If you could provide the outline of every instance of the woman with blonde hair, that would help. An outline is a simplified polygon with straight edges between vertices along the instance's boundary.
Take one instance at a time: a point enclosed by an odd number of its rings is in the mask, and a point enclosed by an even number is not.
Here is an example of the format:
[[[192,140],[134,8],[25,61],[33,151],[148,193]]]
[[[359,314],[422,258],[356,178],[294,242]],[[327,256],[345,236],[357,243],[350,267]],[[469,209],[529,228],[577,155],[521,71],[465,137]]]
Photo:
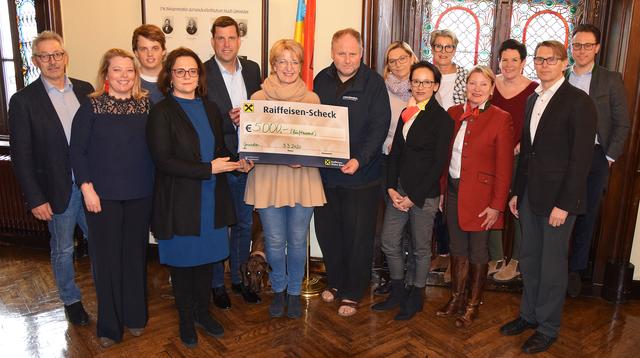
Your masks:
[[[141,335],[147,322],[146,285],[146,252],[152,203],[153,175],[153,166],[146,142],[145,128],[150,106],[146,91],[141,88],[139,74],[132,54],[122,49],[111,49],[104,54],[99,67],[96,91],[83,101],[74,119],[70,144],[70,154],[74,177],[83,194],[90,239],[89,249],[94,276],[98,307],[97,334],[103,347],[108,347],[122,340],[124,326],[134,336]]]
[[[302,316],[300,294],[307,252],[306,240],[314,207],[324,205],[326,200],[318,168],[295,165],[255,164],[255,169],[248,175],[245,197],[246,204],[253,205],[258,211],[264,231],[267,260],[272,268],[270,279],[275,295],[269,309],[271,317],[281,317],[287,305],[287,317],[298,318]],[[270,51],[271,73],[262,84],[262,89],[251,96],[252,100],[284,101],[320,104],[319,96],[308,90],[300,75],[303,59],[303,49],[296,41],[283,39],[275,42]]]

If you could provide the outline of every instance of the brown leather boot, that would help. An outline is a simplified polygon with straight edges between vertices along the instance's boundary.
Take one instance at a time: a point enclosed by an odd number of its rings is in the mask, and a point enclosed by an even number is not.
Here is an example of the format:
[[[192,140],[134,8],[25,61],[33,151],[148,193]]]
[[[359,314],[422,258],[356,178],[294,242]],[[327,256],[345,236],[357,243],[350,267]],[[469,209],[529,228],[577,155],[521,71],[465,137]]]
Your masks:
[[[451,297],[447,304],[437,311],[435,315],[442,317],[451,316],[456,314],[460,308],[465,295],[464,293],[469,269],[469,262],[467,257],[455,256],[451,256],[451,273],[452,277],[451,282]]]
[[[477,316],[480,304],[481,304],[484,287],[486,280],[488,268],[488,264],[470,264],[470,294],[469,301],[466,306],[464,313],[457,318],[455,323],[456,327],[461,328],[469,327]]]

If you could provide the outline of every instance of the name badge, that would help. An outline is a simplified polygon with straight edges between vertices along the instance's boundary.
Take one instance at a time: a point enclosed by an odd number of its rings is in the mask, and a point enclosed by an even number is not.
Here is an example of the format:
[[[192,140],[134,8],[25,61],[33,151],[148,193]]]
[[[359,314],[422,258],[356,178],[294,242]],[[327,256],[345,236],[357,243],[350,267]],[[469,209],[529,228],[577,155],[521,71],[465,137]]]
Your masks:
[[[358,97],[350,96],[343,96],[342,98],[343,100],[352,101],[358,101]]]

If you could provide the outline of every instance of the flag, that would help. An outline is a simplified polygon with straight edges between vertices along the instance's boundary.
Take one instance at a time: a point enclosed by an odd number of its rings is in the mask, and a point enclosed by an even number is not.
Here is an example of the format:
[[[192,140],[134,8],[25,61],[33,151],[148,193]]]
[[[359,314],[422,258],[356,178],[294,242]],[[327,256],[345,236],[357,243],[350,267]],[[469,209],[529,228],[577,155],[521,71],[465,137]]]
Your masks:
[[[314,48],[315,26],[315,20],[316,0],[305,0],[298,0],[298,4],[294,36],[294,40],[302,46],[304,51],[304,62],[301,71],[301,76],[303,80],[307,85],[308,89],[312,91],[313,85],[313,62]]]

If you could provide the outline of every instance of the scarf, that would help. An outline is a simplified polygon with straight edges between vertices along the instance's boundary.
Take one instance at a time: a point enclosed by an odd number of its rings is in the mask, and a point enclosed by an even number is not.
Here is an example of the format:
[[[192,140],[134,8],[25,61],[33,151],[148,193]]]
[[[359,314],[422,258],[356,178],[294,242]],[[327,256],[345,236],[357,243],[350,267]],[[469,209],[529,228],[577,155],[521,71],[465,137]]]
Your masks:
[[[412,97],[409,102],[407,107],[405,108],[401,114],[401,118],[404,124],[405,123],[415,116],[419,111],[423,111],[428,103],[430,99],[428,99],[419,103],[415,104],[415,99]]]
[[[392,73],[390,72],[387,76],[385,83],[388,90],[395,95],[401,98],[405,102],[409,100],[411,96],[410,89],[410,84],[409,80],[402,80],[397,77]]]
[[[471,117],[473,118],[477,118],[479,114],[483,112],[490,107],[490,103],[491,102],[487,101],[477,107],[473,108],[469,102],[466,102],[464,107],[465,109],[461,117],[457,120],[462,121],[466,120]]]
[[[284,84],[279,81],[276,74],[270,74],[264,81],[262,85],[264,92],[269,100],[274,100],[294,102],[301,102],[306,96],[308,91],[305,84],[299,76],[296,81],[290,84]]]

